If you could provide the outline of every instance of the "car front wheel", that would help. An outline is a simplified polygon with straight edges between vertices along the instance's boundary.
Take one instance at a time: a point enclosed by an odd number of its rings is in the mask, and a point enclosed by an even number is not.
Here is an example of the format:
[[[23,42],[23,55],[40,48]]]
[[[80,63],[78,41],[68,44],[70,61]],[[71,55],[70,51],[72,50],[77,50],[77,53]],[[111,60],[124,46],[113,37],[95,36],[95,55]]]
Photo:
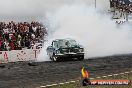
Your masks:
[[[52,60],[55,62],[59,61],[58,60],[58,58],[54,56],[53,55]]]
[[[84,58],[84,56],[81,56],[77,58],[79,59],[77,60],[82,61]]]

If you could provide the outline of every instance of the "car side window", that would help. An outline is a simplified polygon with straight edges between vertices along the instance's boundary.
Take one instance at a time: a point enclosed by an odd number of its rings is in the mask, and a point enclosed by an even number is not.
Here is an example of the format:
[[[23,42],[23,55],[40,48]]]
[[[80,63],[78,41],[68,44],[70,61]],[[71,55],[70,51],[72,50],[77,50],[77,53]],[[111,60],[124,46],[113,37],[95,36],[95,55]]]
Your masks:
[[[58,47],[58,43],[57,42],[53,42],[53,47],[57,48]]]

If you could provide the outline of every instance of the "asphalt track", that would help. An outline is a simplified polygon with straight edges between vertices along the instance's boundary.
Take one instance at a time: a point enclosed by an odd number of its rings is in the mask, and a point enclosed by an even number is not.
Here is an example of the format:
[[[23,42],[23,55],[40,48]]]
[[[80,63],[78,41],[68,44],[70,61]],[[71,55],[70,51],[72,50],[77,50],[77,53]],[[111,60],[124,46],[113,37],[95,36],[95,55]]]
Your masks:
[[[87,68],[89,72],[90,76],[90,77],[94,77],[111,74],[127,71],[129,71],[132,67],[132,54],[128,54],[130,55],[120,55],[103,57],[97,58],[93,58],[87,59],[83,61],[74,61],[56,62],[43,62],[28,64],[28,62],[24,62],[10,63],[0,65],[0,88],[35,88],[39,86],[44,85],[56,83],[68,81],[73,80],[77,80],[80,76],[80,71],[83,66]]]

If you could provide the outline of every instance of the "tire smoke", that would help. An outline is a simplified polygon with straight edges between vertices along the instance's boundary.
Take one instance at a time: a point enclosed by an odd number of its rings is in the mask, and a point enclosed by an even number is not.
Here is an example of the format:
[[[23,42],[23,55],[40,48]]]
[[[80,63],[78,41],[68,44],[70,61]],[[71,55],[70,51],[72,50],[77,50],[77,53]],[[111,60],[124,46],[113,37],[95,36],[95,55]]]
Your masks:
[[[132,30],[130,30],[130,26],[126,24],[125,24],[121,26],[116,25],[114,21],[112,21],[111,16],[106,13],[103,12],[99,9],[95,9],[94,6],[88,6],[85,4],[74,4],[72,5],[65,5],[55,11],[55,12],[47,14],[47,18],[49,22],[48,28],[49,30],[49,35],[48,39],[53,40],[53,39],[66,38],[72,38],[76,39],[79,43],[83,45],[85,49],[85,58],[94,57],[99,57],[113,55],[119,54],[123,54],[132,53]],[[49,45],[51,44],[51,40],[49,44],[49,42],[46,43]],[[42,51],[43,52],[45,51],[45,48],[43,48]],[[43,58],[45,56],[43,53]],[[41,56],[42,54],[38,55]]]

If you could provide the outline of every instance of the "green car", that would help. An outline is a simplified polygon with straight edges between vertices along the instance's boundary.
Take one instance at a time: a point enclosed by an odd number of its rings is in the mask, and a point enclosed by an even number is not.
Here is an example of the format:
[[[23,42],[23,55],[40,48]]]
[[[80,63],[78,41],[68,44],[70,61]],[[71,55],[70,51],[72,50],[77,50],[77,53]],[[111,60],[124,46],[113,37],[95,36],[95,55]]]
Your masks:
[[[46,52],[47,50],[47,55],[49,56],[51,60],[56,61],[68,59],[74,59],[83,60],[84,58],[84,48],[80,45],[73,39],[55,39],[57,40],[53,40],[51,46],[48,46]]]

